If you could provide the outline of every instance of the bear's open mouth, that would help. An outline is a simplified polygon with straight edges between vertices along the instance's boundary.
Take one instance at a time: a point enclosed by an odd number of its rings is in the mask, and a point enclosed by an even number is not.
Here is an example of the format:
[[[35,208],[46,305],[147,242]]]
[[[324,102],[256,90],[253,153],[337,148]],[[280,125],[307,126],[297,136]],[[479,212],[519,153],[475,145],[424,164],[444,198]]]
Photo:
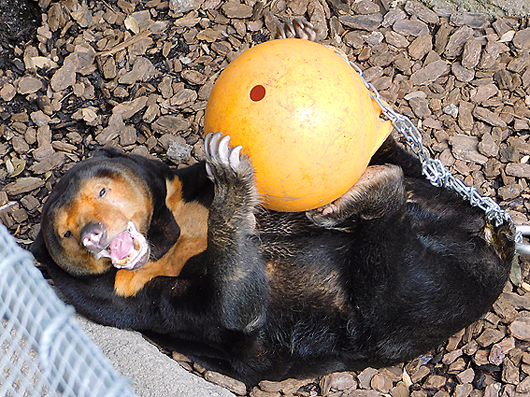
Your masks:
[[[147,263],[149,256],[149,246],[144,236],[139,232],[137,230],[133,222],[129,221],[127,229],[115,236],[110,242],[106,249],[102,250],[97,254],[97,258],[106,257],[111,259],[113,266],[119,269],[136,270],[140,269]]]

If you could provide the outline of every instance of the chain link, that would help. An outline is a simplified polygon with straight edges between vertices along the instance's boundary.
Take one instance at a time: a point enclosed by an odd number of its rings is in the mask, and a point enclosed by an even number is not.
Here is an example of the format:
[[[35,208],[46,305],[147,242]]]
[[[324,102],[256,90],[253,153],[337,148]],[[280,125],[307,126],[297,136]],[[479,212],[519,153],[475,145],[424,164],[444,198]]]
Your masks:
[[[520,230],[516,228],[508,212],[502,209],[491,197],[482,197],[474,186],[469,187],[462,181],[454,176],[444,165],[440,160],[431,158],[429,153],[424,146],[421,133],[408,117],[398,113],[385,103],[374,85],[366,81],[363,75],[363,70],[353,62],[345,59],[357,72],[368,91],[371,97],[380,107],[384,116],[390,120],[397,132],[403,136],[406,142],[411,149],[419,158],[422,165],[423,173],[430,183],[436,187],[443,187],[454,191],[464,199],[469,201],[471,205],[481,208],[485,213],[487,220],[497,228],[505,224],[511,229],[515,230],[514,235],[515,240],[518,246],[522,246],[523,238],[523,234]],[[340,56],[344,58],[342,54],[338,53]]]

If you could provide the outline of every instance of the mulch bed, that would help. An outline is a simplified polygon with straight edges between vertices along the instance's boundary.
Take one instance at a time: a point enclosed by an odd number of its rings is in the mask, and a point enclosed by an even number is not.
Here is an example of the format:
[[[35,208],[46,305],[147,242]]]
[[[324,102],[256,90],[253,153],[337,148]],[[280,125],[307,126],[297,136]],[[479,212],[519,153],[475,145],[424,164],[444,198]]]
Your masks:
[[[247,48],[272,38],[281,22],[302,16],[313,23],[322,42],[338,47],[365,70],[365,75],[393,108],[410,117],[421,129],[425,145],[456,175],[509,210],[516,223],[527,223],[530,209],[530,26],[528,18],[495,18],[442,8],[430,9],[415,1],[287,0],[231,2],[216,0],[131,1],[95,0],[81,3],[76,0],[31,2],[0,0],[0,187],[0,220],[24,247],[29,247],[38,230],[40,209],[52,186],[69,167],[90,155],[98,146],[113,145],[129,152],[156,157],[181,168],[204,158],[202,131],[206,101],[217,76],[230,61]],[[249,396],[403,396],[508,397],[530,394],[530,285],[525,282],[529,266],[522,258],[503,294],[485,318],[462,331],[438,349],[411,362],[389,368],[330,374],[320,379],[262,382]],[[177,354],[173,355],[183,366],[243,396],[248,392],[241,383],[204,369]]]

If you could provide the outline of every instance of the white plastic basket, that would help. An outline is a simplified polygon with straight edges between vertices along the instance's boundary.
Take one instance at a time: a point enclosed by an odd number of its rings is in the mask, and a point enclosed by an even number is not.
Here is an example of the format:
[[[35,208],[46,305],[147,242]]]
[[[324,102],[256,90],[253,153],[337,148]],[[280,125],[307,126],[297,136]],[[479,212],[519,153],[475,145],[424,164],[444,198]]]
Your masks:
[[[19,247],[6,228],[0,223],[0,396],[13,397],[24,396],[85,396],[118,397],[136,396],[131,388],[129,379],[118,373],[107,358],[84,332],[73,316],[74,309],[61,301],[34,265],[32,254]]]

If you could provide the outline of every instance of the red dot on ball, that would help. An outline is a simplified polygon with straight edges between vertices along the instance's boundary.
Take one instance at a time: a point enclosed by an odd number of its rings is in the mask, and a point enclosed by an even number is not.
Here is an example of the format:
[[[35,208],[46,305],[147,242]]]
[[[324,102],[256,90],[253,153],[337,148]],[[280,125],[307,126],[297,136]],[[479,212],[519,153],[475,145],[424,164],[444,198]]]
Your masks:
[[[262,100],[265,96],[266,94],[266,90],[264,86],[260,85],[256,85],[251,89],[250,94],[250,98],[253,102],[257,102]]]

